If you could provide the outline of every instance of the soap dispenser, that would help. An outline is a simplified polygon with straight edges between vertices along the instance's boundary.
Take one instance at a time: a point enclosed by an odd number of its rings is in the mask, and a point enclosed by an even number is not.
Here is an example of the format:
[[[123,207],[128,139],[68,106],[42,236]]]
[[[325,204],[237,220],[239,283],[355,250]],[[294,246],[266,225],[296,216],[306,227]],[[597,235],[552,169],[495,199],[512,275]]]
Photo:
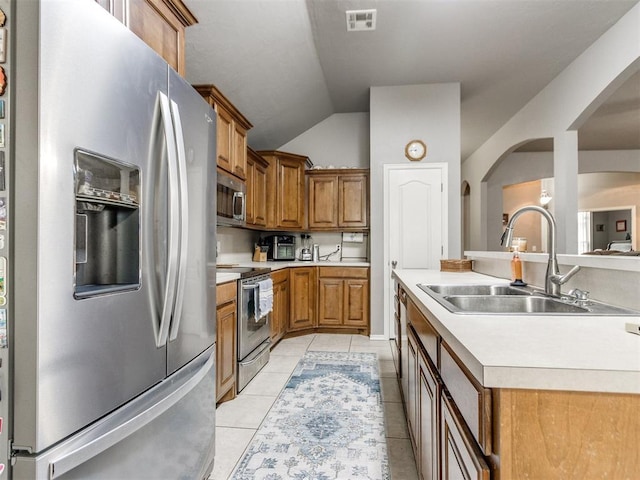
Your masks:
[[[515,248],[511,262],[511,277],[512,281],[509,285],[516,286],[526,286],[522,279],[523,275],[522,273],[523,269],[522,266],[522,262],[519,256],[518,250],[519,249]]]

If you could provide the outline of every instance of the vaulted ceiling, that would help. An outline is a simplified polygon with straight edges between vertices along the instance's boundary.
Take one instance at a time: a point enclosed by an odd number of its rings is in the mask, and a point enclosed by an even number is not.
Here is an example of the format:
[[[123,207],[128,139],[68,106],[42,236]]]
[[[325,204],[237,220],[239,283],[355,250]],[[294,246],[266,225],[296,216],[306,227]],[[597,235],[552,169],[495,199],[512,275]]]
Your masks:
[[[249,144],[255,149],[274,149],[286,143],[334,113],[369,112],[369,87],[450,82],[461,82],[461,112],[462,160],[467,157],[630,9],[639,0],[247,0],[184,0],[200,22],[186,30],[187,80],[193,83],[214,83],[255,126],[249,133]],[[377,8],[376,31],[347,33],[345,11],[349,10]],[[640,112],[640,80],[638,75],[626,87],[624,105],[616,107],[630,118],[635,118],[630,103]],[[620,129],[600,137],[609,143]],[[632,134],[640,131],[638,123],[626,128]]]

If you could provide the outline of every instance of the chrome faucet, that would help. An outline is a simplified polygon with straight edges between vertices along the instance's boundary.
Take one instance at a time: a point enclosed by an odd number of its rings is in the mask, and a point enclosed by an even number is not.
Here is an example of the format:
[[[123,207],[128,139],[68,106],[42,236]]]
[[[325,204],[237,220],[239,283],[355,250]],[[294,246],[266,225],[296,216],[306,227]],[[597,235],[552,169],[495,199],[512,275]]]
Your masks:
[[[511,217],[501,238],[501,245],[511,245],[514,227],[517,219],[521,214],[528,211],[532,211],[540,213],[548,222],[547,249],[549,255],[545,278],[545,293],[554,296],[561,296],[561,286],[577,273],[581,266],[574,266],[570,271],[563,275],[560,274],[556,254],[556,223],[549,211],[539,206],[531,205],[518,209]]]

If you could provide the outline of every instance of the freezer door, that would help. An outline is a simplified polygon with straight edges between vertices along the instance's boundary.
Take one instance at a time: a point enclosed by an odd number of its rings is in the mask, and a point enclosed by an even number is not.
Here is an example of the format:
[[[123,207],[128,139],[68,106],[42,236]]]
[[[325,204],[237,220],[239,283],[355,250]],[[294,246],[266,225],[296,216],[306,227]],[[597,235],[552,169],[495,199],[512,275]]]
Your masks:
[[[30,452],[40,452],[105,415],[162,380],[166,374],[166,347],[158,346],[158,318],[162,305],[158,285],[164,281],[166,239],[156,236],[166,230],[166,211],[162,214],[162,185],[153,185],[165,176],[166,142],[160,124],[158,92],[168,93],[167,65],[140,40],[93,1],[45,0],[38,2],[19,2],[17,13],[16,69],[14,107],[15,116],[14,215],[10,218],[16,240],[10,278],[14,301],[13,338],[10,344],[14,354],[13,427],[15,449]],[[74,150],[79,149],[135,167],[139,172],[139,282],[139,287],[122,292],[74,297],[76,257],[76,185],[74,177]],[[127,246],[119,244],[105,260],[126,263],[130,251],[121,257]],[[148,212],[154,203],[158,214],[152,217]],[[117,221],[104,229],[119,229]],[[94,255],[103,254],[101,248],[94,248]],[[154,251],[142,247],[154,243]]]
[[[179,277],[177,283],[176,296],[169,336],[167,371],[168,375],[188,362],[215,342],[215,308],[208,308],[208,304],[215,305],[215,288],[208,290],[209,285],[207,275],[208,258],[212,259],[211,265],[215,265],[215,250],[211,253],[210,248],[215,248],[215,196],[210,186],[216,184],[215,157],[216,131],[215,113],[196,91],[172,70],[170,70],[169,83],[169,94],[177,147],[180,199],[180,244],[178,264]]]
[[[17,457],[12,478],[38,480],[101,480],[148,479],[159,480],[206,479],[213,466],[215,421],[215,349],[211,348],[175,374],[134,401],[105,418],[89,429],[67,440],[45,453],[36,457]]]

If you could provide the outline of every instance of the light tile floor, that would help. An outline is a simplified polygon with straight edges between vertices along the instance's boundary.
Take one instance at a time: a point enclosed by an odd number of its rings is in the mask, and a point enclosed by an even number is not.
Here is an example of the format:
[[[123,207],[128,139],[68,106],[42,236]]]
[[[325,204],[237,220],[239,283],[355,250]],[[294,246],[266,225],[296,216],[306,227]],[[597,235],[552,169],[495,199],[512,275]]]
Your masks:
[[[376,341],[360,335],[328,334],[312,334],[283,340],[271,351],[270,361],[234,400],[221,404],[216,411],[216,452],[214,468],[209,480],[228,480],[235,466],[248,446],[258,428],[288,380],[298,362],[307,350],[320,351],[369,352],[378,353],[381,388],[385,414],[387,445],[392,480],[417,480],[416,466],[409,438],[397,380],[396,381],[392,350],[389,341]]]

